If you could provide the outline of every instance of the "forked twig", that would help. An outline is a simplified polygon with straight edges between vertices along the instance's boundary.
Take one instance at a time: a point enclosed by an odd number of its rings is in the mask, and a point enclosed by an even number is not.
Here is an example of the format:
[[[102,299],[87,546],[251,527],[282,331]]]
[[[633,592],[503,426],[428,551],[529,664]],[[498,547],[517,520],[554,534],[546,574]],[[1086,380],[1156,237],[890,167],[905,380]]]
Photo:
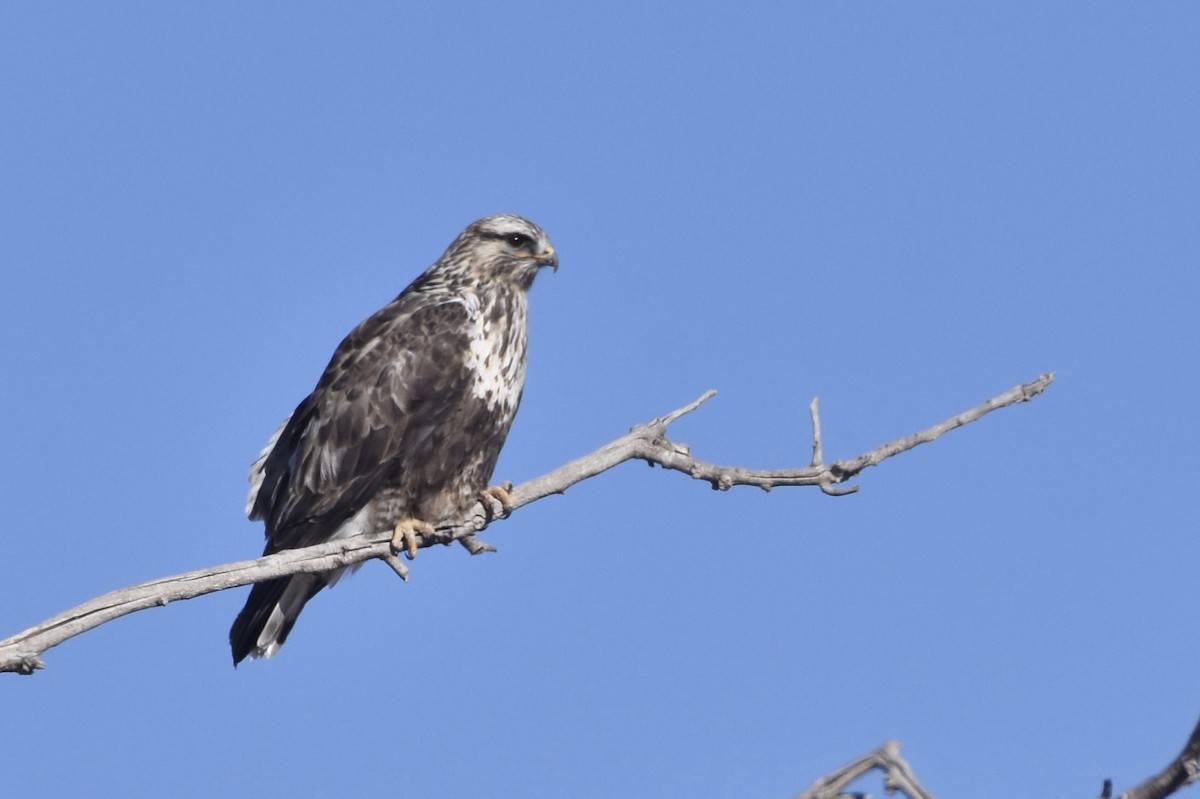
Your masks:
[[[899,742],[891,741],[872,752],[819,779],[805,792],[798,795],[794,799],[838,799],[845,796],[844,790],[850,783],[871,771],[877,769],[883,772],[885,790],[888,794],[901,793],[910,799],[933,799],[933,795],[926,790],[916,778],[910,767],[901,755]]]

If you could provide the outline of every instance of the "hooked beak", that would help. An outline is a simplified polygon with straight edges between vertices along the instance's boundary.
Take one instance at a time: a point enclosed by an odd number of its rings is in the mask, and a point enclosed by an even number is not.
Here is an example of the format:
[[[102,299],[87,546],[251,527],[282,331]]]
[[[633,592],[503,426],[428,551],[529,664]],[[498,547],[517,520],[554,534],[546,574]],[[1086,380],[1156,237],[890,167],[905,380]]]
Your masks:
[[[557,272],[559,263],[557,254],[553,246],[547,246],[546,250],[536,257],[536,262],[542,266],[550,266]]]

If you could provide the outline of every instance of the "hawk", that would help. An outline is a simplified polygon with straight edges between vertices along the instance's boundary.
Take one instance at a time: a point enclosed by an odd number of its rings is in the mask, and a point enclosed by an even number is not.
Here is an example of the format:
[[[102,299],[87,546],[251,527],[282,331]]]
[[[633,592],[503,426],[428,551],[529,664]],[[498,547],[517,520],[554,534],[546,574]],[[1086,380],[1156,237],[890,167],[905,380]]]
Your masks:
[[[557,254],[543,230],[524,218],[500,214],[475,221],[457,237],[442,256],[390,303],[361,323],[340,343],[314,389],[276,431],[251,468],[247,516],[265,522],[266,554],[363,534],[392,533],[392,549],[416,555],[415,533],[430,533],[437,524],[461,520],[479,500],[490,509],[489,494],[507,506],[508,493],[488,484],[522,396],[526,364],[527,294],[542,266],[558,267]],[[336,584],[345,569],[316,574],[298,574],[257,583],[229,631],[235,666],[246,657],[271,657],[282,647],[305,604],[323,588]]]

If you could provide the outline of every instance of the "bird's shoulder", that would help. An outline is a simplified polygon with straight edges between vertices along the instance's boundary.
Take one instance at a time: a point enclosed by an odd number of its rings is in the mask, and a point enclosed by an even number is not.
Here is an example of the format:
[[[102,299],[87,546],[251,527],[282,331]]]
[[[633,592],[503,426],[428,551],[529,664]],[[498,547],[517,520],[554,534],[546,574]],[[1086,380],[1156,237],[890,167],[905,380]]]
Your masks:
[[[396,365],[411,370],[443,360],[457,348],[465,346],[470,334],[471,317],[477,310],[478,301],[460,292],[436,291],[416,291],[410,288],[355,327],[337,347],[317,386],[317,392],[327,389],[339,390],[356,377],[370,373],[388,364]]]

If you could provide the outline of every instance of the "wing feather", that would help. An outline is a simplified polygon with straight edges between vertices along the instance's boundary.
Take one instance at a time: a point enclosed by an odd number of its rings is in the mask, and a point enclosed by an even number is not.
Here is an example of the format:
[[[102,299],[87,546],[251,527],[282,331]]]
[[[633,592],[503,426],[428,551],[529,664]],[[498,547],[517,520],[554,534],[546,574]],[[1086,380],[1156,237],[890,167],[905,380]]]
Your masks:
[[[339,346],[314,391],[297,408],[278,433],[269,452],[255,464],[260,474],[256,493],[253,489],[249,516],[266,520],[267,552],[315,544],[330,538],[343,523],[361,510],[387,481],[396,481],[396,471],[407,450],[428,434],[469,390],[470,378],[464,356],[469,346],[467,310],[461,302],[423,303],[422,295],[403,295],[357,327]]]

